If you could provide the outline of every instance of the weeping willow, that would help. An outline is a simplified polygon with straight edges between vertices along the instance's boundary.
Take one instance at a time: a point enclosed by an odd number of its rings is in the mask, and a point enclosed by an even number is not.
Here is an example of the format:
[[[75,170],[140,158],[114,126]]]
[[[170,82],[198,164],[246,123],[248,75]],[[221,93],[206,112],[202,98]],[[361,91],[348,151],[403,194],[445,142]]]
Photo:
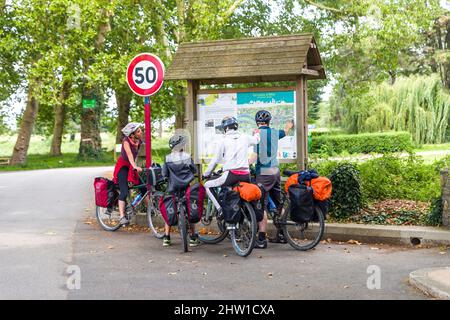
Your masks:
[[[357,133],[361,132],[404,131],[411,132],[414,141],[421,144],[426,143],[432,144],[445,142],[450,116],[450,95],[444,88],[438,76],[431,76],[415,76],[399,78],[394,85],[383,83],[375,86],[366,94],[349,105],[346,117],[346,126],[349,131]]]

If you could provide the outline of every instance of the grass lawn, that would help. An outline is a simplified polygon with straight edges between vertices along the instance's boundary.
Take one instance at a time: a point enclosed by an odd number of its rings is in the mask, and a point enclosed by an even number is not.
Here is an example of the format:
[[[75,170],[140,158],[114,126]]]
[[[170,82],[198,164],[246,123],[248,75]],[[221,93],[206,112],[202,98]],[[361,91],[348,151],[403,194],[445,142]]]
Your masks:
[[[101,134],[103,148],[109,151],[104,152],[101,158],[96,160],[82,161],[77,158],[80,138],[77,134],[75,141],[69,141],[69,136],[66,135],[62,145],[62,151],[63,155],[56,157],[48,155],[50,149],[51,139],[40,136],[32,136],[31,140],[26,164],[15,166],[0,166],[0,172],[5,171],[28,170],[57,168],[76,167],[113,166],[114,162],[113,150],[115,143],[115,138],[112,134],[106,133]],[[162,163],[165,155],[168,151],[168,136],[164,136],[160,139],[156,138],[152,140],[152,156],[154,162]],[[0,136],[0,157],[10,157],[17,137],[17,135],[11,136]]]
[[[446,143],[444,144],[426,144],[421,146],[421,147],[414,150],[415,152],[428,151],[435,151],[446,150],[450,150],[450,143]]]

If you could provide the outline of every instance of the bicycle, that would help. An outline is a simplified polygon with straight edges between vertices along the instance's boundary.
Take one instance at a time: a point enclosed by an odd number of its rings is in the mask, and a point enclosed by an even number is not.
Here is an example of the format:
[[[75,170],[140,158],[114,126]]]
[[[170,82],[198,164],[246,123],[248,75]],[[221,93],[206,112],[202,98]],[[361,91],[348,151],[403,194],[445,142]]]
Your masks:
[[[146,177],[149,170],[145,167],[139,176],[141,184],[131,186],[126,200],[125,213],[127,220],[131,220],[138,212],[146,212],[150,228],[155,235],[160,233],[158,231],[151,222],[150,216],[156,216],[161,215],[158,207],[159,199],[164,196],[165,180],[160,181],[156,186],[152,186],[150,193],[147,189],[143,196],[139,189],[143,188],[147,188]],[[112,207],[107,208],[96,206],[96,214],[97,220],[104,230],[109,231],[116,231],[122,226],[120,223],[120,215],[118,207],[118,202],[119,194],[117,191],[117,184],[115,187],[115,196]],[[149,201],[147,209],[143,205],[143,201],[148,195]],[[161,239],[165,235],[162,233]]]
[[[284,190],[281,190],[281,206],[280,210],[275,209],[273,210],[267,210],[268,218],[272,219],[273,223],[277,230],[281,230],[283,233],[288,243],[296,250],[305,251],[313,249],[320,241],[323,237],[325,226],[324,215],[319,206],[315,206],[315,210],[313,218],[307,222],[295,222],[290,219],[289,199]],[[290,176],[298,172],[286,170],[282,172],[284,176]]]
[[[204,243],[209,244],[216,244],[224,240],[229,235],[231,239],[234,251],[240,256],[243,257],[250,255],[255,245],[257,229],[257,223],[255,213],[252,204],[242,199],[241,200],[240,209],[241,219],[239,222],[234,224],[226,223],[223,218],[217,216],[217,210],[210,199],[208,198],[207,210],[201,220],[203,232],[199,232],[199,240]],[[221,175],[221,171],[212,174],[209,179],[217,177]],[[212,189],[212,191],[216,199],[218,199],[216,190]],[[238,183],[236,184],[228,187],[232,188],[238,185]]]

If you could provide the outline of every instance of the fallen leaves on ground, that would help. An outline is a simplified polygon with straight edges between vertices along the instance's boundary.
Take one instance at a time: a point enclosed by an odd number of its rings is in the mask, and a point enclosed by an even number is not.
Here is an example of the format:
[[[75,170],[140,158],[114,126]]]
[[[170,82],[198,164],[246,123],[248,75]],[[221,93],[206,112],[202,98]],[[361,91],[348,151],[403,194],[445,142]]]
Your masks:
[[[430,204],[426,202],[396,199],[375,201],[362,210],[359,214],[354,215],[348,219],[348,222],[367,224],[390,225],[424,225],[423,220],[428,214],[430,208]]]
[[[347,243],[352,244],[360,245],[363,243],[356,241],[358,240],[355,240],[351,239],[347,241]]]

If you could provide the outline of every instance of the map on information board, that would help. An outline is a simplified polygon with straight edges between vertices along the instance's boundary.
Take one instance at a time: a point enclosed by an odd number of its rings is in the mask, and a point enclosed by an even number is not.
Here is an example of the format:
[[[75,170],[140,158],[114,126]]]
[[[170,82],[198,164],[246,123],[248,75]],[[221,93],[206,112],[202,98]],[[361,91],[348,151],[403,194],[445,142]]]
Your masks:
[[[263,92],[212,93],[206,94],[199,94],[197,97],[197,141],[199,160],[212,158],[217,143],[222,137],[223,133],[218,129],[224,116],[233,116],[237,118],[240,132],[251,135],[256,127],[255,118],[256,112],[260,110],[268,110],[272,115],[272,120],[270,126],[275,129],[279,129],[283,130],[287,121],[296,119],[295,100],[295,91],[267,91]],[[296,159],[296,139],[293,129],[289,135],[279,140],[278,151],[278,159]]]

